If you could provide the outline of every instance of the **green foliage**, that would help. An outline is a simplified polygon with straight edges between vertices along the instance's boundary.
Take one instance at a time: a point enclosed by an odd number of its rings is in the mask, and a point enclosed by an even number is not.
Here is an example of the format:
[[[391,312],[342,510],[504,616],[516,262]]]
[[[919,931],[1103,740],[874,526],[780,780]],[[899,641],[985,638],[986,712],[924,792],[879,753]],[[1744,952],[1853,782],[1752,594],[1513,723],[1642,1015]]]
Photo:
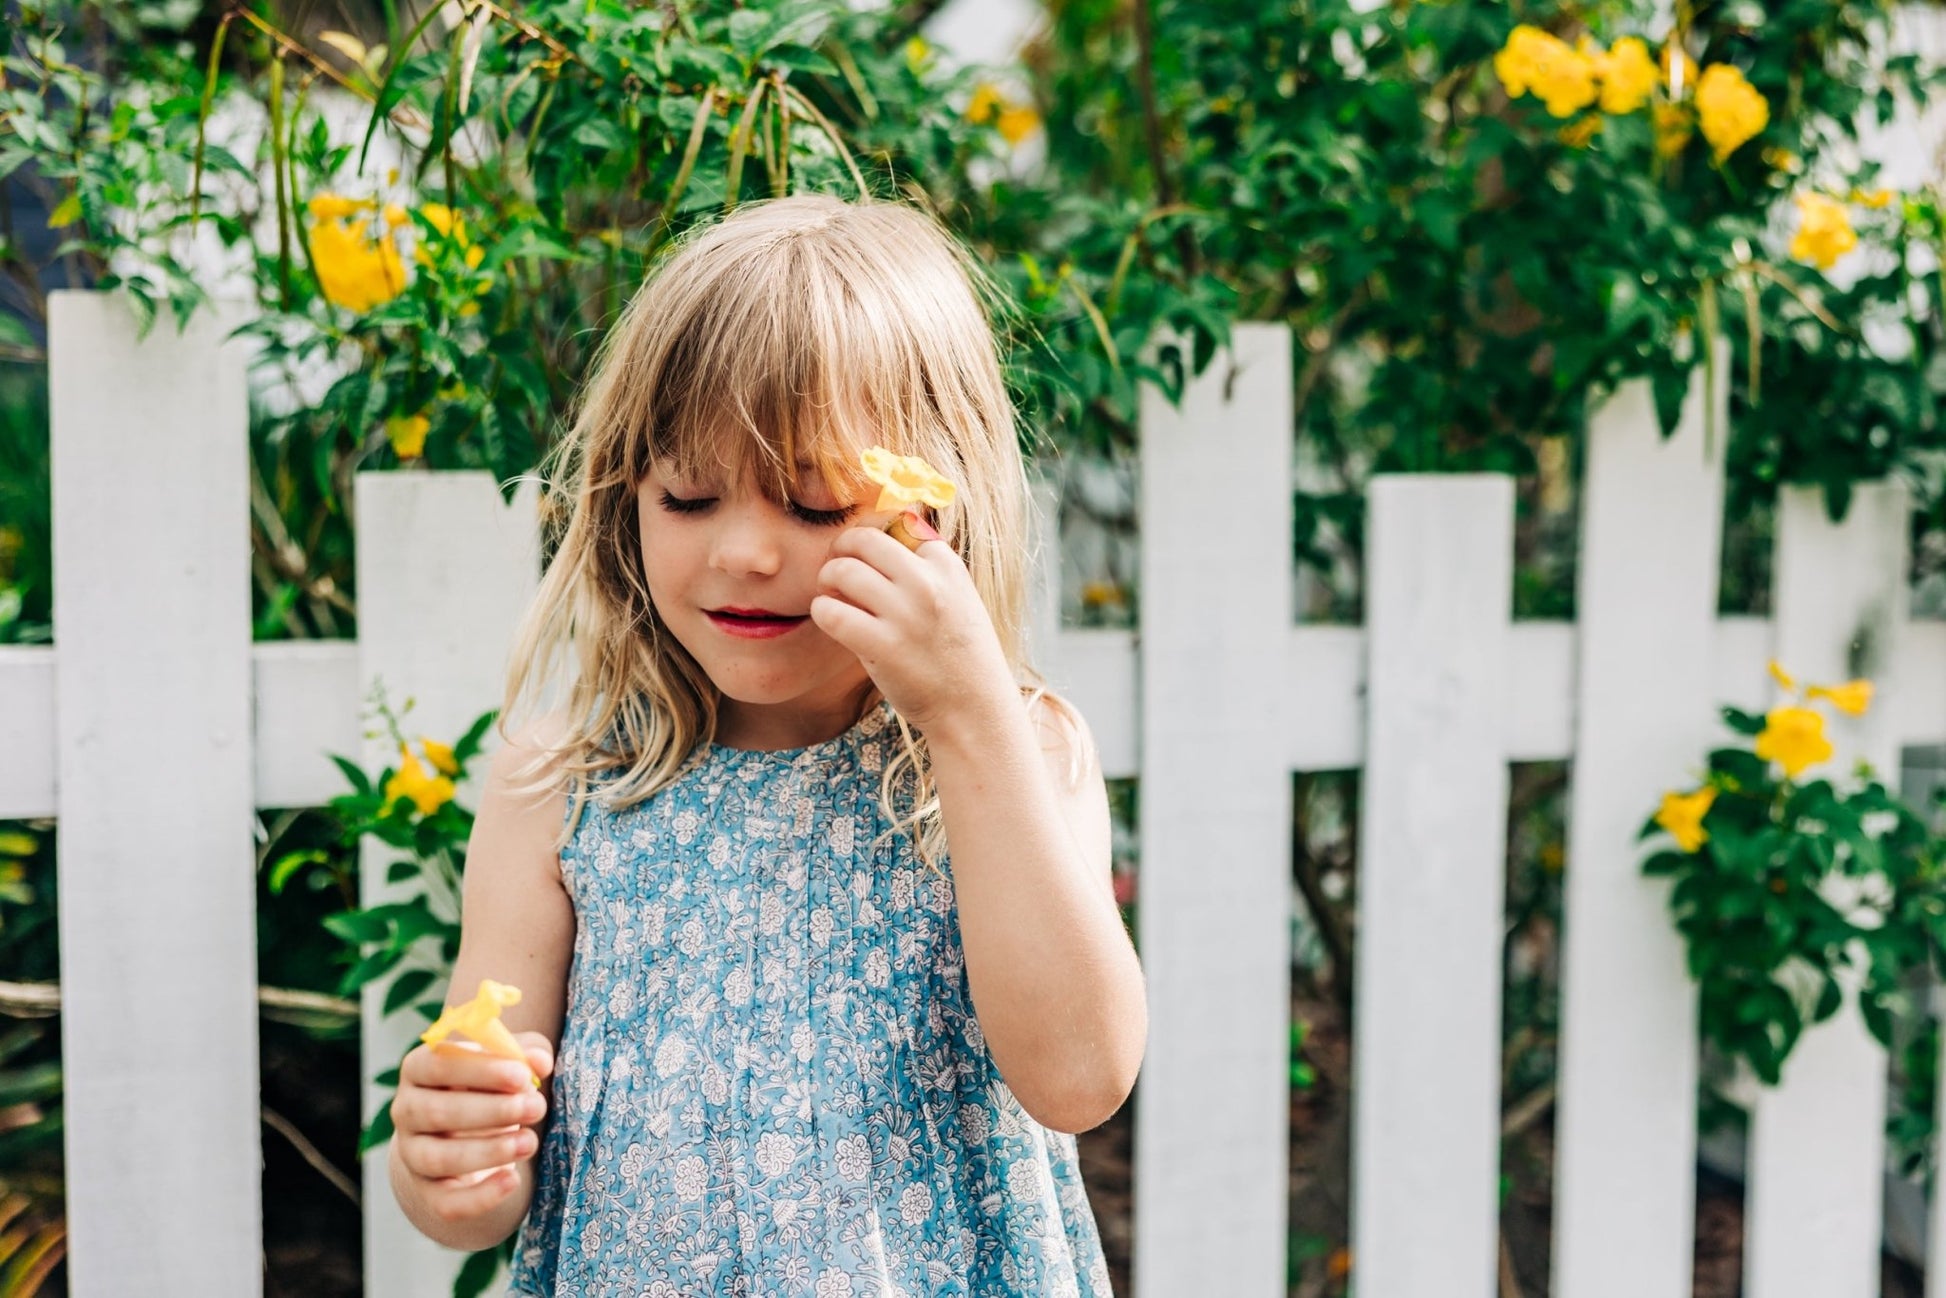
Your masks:
[[[1742,1061],[1759,1080],[1773,1086],[1805,1026],[1828,1019],[1853,998],[1870,1032],[1892,1048],[1895,1020],[1911,1017],[1912,975],[1946,971],[1946,880],[1941,877],[1938,845],[1923,820],[1861,767],[1854,782],[1790,778],[1769,747],[1776,724],[1726,708],[1730,728],[1750,740],[1712,751],[1704,788],[1714,792],[1699,820],[1667,805],[1643,830],[1644,837],[1669,829],[1678,845],[1651,853],[1643,872],[1670,880],[1669,909],[1685,945],[1688,971],[1698,984],[1701,1034],[1728,1058]],[[1698,822],[1703,839],[1686,843],[1683,836]]]
[[[1862,121],[1887,117],[1900,90],[1924,97],[1938,74],[1908,58],[1875,67],[1870,51],[1892,15],[1885,5],[1767,0],[1678,6],[1691,58],[1740,68],[1769,106],[1768,128],[1717,165],[1699,134],[1671,156],[1659,154],[1648,110],[1553,117],[1533,96],[1509,99],[1491,64],[1517,22],[1608,45],[1633,34],[1660,48],[1671,27],[1650,3],[1356,5],[1347,0],[1155,0],[1148,40],[1125,6],[1102,0],[1054,0],[1036,88],[1048,121],[1051,172],[1095,202],[1153,203],[1175,214],[1151,248],[1157,280],[1210,275],[1229,290],[1245,318],[1288,322],[1297,336],[1295,414],[1302,466],[1296,559],[1331,581],[1358,570],[1363,480],[1371,471],[1498,470],[1531,476],[1547,440],[1580,436],[1590,398],[1631,377],[1651,380],[1666,425],[1708,350],[1697,340],[1719,329],[1732,343],[1737,438],[1729,447],[1733,513],[1768,499],[1779,481],[1824,483],[1837,506],[1850,482],[1916,466],[1942,445],[1939,274],[1918,250],[1937,241],[1932,193],[1855,214],[1865,243],[1830,276],[1792,260],[1773,231],[1795,226],[1792,197],[1814,189],[1844,197],[1873,178],[1851,161]],[[1880,314],[1914,337],[1909,353],[1880,354],[1862,342],[1862,322]],[[1522,610],[1562,615],[1561,601],[1526,599]],[[1524,536],[1523,565],[1546,566]]]

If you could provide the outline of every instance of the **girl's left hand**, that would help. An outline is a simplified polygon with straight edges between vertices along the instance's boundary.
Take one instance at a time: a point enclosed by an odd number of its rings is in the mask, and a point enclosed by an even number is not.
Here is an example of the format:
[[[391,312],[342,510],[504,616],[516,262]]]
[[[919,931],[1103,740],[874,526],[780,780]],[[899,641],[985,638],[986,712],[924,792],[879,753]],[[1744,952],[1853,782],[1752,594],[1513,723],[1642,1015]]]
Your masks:
[[[915,511],[907,511],[907,525],[927,540],[914,552],[876,526],[852,526],[841,532],[819,574],[818,592],[810,604],[809,616],[821,630],[858,656],[875,684],[896,710],[921,731],[934,728],[958,711],[1017,696],[1012,674],[989,615],[962,560]]]

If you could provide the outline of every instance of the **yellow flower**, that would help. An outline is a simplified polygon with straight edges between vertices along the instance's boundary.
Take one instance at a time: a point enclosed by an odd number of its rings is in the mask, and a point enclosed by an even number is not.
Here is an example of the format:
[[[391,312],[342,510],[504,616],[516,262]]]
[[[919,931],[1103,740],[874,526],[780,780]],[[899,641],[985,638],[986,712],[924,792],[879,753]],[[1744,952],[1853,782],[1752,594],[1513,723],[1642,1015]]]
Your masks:
[[[968,121],[976,125],[983,124],[991,120],[1002,110],[1005,102],[997,87],[988,82],[980,82],[975,88],[967,106],[965,115]]]
[[[1693,135],[1693,124],[1689,109],[1677,104],[1658,102],[1652,106],[1656,153],[1664,157],[1672,157],[1680,153]]]
[[[1600,118],[1592,115],[1579,121],[1560,128],[1557,134],[1561,142],[1573,148],[1584,148],[1589,145],[1600,126]]]
[[[1830,270],[1838,260],[1856,246],[1857,238],[1843,204],[1824,195],[1806,192],[1798,194],[1795,199],[1800,218],[1799,226],[1789,246],[1789,254],[1793,259],[1816,265],[1821,270]]]
[[[1026,106],[1011,106],[1000,112],[995,124],[997,132],[1011,145],[1017,146],[1041,125],[1040,115],[1034,108]]]
[[[1716,796],[1716,788],[1707,785],[1688,794],[1669,792],[1663,795],[1660,808],[1653,821],[1673,837],[1682,851],[1693,853],[1710,837],[1702,823]]]
[[[421,815],[431,815],[454,797],[455,785],[451,779],[431,774],[410,750],[402,746],[400,770],[385,784],[384,795],[387,808],[400,798],[407,798],[413,802]]]
[[[898,456],[878,445],[865,450],[861,456],[861,467],[869,480],[882,486],[873,512],[923,503],[934,508],[945,508],[953,502],[956,491],[955,486],[919,457]]]
[[[1717,162],[1721,162],[1744,143],[1762,131],[1769,121],[1769,106],[1763,96],[1749,84],[1740,70],[1731,65],[1713,64],[1703,70],[1696,87],[1696,102],[1703,135],[1711,145]]]
[[[357,200],[342,195],[327,192],[314,195],[306,206],[312,218],[317,221],[338,220],[346,219],[372,206],[371,200]]]
[[[1766,726],[1756,739],[1753,750],[1760,759],[1779,762],[1788,778],[1794,778],[1809,766],[1828,760],[1835,750],[1825,734],[1823,715],[1800,706],[1781,706],[1766,713]]]
[[[1090,608],[1098,608],[1112,605],[1119,606],[1126,602],[1125,595],[1121,586],[1113,581],[1098,580],[1086,583],[1081,590],[1080,598],[1083,605]]]
[[[446,1007],[435,1021],[420,1035],[420,1040],[436,1049],[452,1033],[459,1032],[490,1054],[526,1063],[525,1051],[500,1019],[502,1008],[520,1003],[522,993],[517,987],[483,978],[474,997],[469,1001]],[[532,1083],[538,1088],[539,1080],[535,1076]]]
[[[1781,688],[1788,692],[1795,693],[1798,688],[1796,680],[1775,660],[1770,660],[1767,665],[1767,670],[1771,676]]]
[[[321,291],[328,301],[355,312],[364,312],[395,298],[405,287],[405,271],[397,249],[389,237],[374,239],[367,234],[367,221],[346,222],[335,219],[316,222],[308,235],[311,258]]]
[[[391,416],[384,421],[384,431],[395,452],[402,460],[420,458],[423,454],[424,444],[431,422],[423,413],[407,416]]]
[[[1595,55],[1596,72],[1601,84],[1600,105],[1602,111],[1611,114],[1624,114],[1636,111],[1649,101],[1658,80],[1658,71],[1645,43],[1640,38],[1626,37],[1617,41],[1607,53]]]
[[[421,745],[432,766],[442,774],[448,776],[458,776],[459,770],[452,747],[433,740],[421,735]]]
[[[1885,188],[1866,191],[1855,188],[1850,193],[1850,201],[1872,209],[1882,209],[1888,206],[1896,196],[1895,192]]]
[[[1801,159],[1793,151],[1773,147],[1764,149],[1761,156],[1765,164],[1776,170],[1794,174],[1801,170]]]
[[[38,841],[33,835],[17,831],[0,832],[0,855],[19,856],[32,856],[38,849]]]
[[[386,203],[383,208],[382,213],[384,221],[388,228],[397,228],[409,223],[409,215],[404,207],[396,203]]]
[[[1525,23],[1512,30],[1503,49],[1494,56],[1494,70],[1511,98],[1530,92],[1541,99],[1550,115],[1563,119],[1596,101],[1596,63],[1588,54],[1575,50],[1551,34]]]
[[[1826,699],[1841,711],[1852,716],[1862,716],[1869,707],[1875,689],[1871,681],[1860,679],[1855,679],[1836,686],[1811,686],[1806,692],[1807,699]]]
[[[462,250],[465,263],[469,269],[478,267],[484,257],[484,249],[472,244],[463,221],[446,204],[428,203],[421,206],[420,212],[435,229],[443,240],[451,239]],[[433,260],[432,252],[423,241],[415,253],[415,258],[421,265],[430,266]]]
[[[907,40],[904,46],[904,55],[909,70],[916,74],[921,71],[930,58],[931,50],[929,45],[921,36],[913,36]]]

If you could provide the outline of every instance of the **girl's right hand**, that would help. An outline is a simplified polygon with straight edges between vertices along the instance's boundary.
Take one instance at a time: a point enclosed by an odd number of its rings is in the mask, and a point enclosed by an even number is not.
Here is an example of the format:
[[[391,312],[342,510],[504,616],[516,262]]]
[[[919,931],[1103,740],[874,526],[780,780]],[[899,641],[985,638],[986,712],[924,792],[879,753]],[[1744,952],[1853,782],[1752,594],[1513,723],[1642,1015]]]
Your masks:
[[[553,1072],[553,1046],[540,1032],[515,1033],[532,1069],[463,1044],[418,1045],[402,1060],[399,1085],[391,1106],[396,1156],[413,1179],[420,1198],[439,1220],[459,1223],[482,1215],[519,1188],[518,1163],[531,1159],[539,1147],[537,1125],[547,1113],[546,1088],[534,1086],[533,1076],[545,1081]]]

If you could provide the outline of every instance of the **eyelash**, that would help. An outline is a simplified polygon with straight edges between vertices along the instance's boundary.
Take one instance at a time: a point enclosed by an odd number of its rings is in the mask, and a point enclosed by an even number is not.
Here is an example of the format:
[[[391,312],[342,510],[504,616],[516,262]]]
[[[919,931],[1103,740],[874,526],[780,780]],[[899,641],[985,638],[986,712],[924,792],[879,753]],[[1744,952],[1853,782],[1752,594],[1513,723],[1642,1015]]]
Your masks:
[[[793,515],[801,521],[814,526],[832,526],[847,520],[853,512],[853,506],[829,511],[807,509],[792,500],[788,506]],[[661,504],[668,512],[679,514],[697,513],[715,503],[714,498],[679,499],[665,490],[661,494]]]

